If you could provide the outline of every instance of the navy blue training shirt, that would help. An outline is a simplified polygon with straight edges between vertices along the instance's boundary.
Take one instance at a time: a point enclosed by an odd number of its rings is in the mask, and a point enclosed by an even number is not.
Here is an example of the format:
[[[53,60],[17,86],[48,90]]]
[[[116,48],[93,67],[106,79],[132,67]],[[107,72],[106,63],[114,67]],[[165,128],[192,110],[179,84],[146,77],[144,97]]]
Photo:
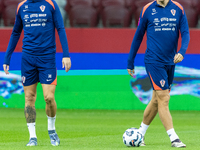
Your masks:
[[[16,46],[21,34],[23,28],[24,32],[24,36],[23,41],[22,52],[31,55],[40,57],[41,56],[46,56],[46,57],[55,55],[56,51],[55,34],[55,28],[56,28],[59,36],[63,51],[63,57],[69,57],[68,43],[67,40],[66,34],[62,17],[59,8],[57,4],[54,0],[25,0],[18,4],[18,6],[16,12],[16,16],[15,23],[11,36],[7,49],[5,56],[4,63],[5,64],[9,65],[11,56]]]
[[[190,38],[188,24],[185,12],[183,7],[177,2],[170,0],[166,6],[167,7],[163,7],[158,4],[156,0],[143,7],[140,17],[139,24],[133,39],[129,55],[127,69],[134,69],[134,60],[143,38],[145,31],[147,36],[147,48],[145,54],[145,63],[157,63],[169,65],[174,65],[174,57],[177,52],[178,40],[179,36],[179,32],[181,33],[182,41],[180,50],[178,52],[184,56],[188,47]]]

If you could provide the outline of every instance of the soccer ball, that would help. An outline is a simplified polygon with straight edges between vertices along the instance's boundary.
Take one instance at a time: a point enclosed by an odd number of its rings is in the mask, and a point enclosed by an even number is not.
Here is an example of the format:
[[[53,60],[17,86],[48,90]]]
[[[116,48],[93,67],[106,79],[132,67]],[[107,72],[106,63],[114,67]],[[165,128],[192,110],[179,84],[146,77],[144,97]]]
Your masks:
[[[133,127],[128,129],[124,132],[123,137],[123,142],[126,146],[131,147],[139,147],[141,145],[142,139],[142,134],[140,133],[139,132],[137,128],[133,128]]]

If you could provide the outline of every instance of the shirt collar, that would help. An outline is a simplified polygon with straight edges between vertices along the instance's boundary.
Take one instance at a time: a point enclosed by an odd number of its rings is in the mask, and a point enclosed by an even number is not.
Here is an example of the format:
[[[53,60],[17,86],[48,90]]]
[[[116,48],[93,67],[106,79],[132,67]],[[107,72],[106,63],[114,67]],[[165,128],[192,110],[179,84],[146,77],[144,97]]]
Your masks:
[[[156,6],[161,7],[163,7],[157,3],[157,0],[155,0],[156,2],[155,1],[156,5]],[[168,3],[165,7],[169,5],[170,4],[172,0],[168,0],[170,1]]]

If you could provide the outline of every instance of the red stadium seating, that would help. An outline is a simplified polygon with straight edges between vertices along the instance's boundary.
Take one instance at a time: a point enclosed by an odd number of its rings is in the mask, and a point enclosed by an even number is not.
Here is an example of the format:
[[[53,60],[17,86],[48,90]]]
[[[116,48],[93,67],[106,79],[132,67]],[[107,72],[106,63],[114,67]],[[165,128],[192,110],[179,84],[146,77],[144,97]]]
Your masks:
[[[11,5],[15,5],[16,6],[21,2],[24,0],[3,0],[4,2],[5,7]]]
[[[200,0],[194,0],[194,4],[193,4],[198,12],[199,16],[200,14]]]
[[[131,23],[132,20],[131,15],[131,10],[127,5],[126,0],[102,0],[101,3],[101,10],[102,22],[104,27],[129,27]]]
[[[101,4],[101,0],[93,0],[93,5],[95,9],[96,9],[98,14],[100,13]]]
[[[16,6],[14,5],[9,5],[11,6],[7,6],[4,10],[3,14],[4,26],[13,26],[15,22],[15,18]]]
[[[115,5],[119,6],[119,5],[123,6],[127,5],[126,4],[125,0],[102,0],[102,2],[101,3],[103,7],[111,6]]]
[[[199,14],[200,10],[200,0],[192,0],[192,4],[194,8],[198,11]]]
[[[190,28],[196,28],[198,23],[198,12],[193,9],[185,9],[185,12],[187,17],[188,23]]]
[[[105,8],[102,13],[102,18],[103,26],[106,27],[129,27],[131,22],[131,14],[129,10],[123,7],[119,6],[109,6]]]
[[[177,2],[181,4],[185,9],[188,8],[192,8],[193,6],[193,1],[195,0],[174,0]]]
[[[96,27],[98,22],[98,18],[96,9],[92,7],[88,6],[84,6],[78,5],[80,6],[75,6],[71,8],[69,15],[69,18],[71,27]]]
[[[132,14],[133,12],[133,15],[136,10],[135,0],[125,0],[126,4],[126,6],[131,12]]]
[[[70,11],[72,7],[81,5],[82,6],[91,6],[92,8],[93,4],[93,0],[68,0],[67,3],[66,8],[65,8],[68,13],[70,12],[68,11]]]
[[[15,21],[16,8],[17,8],[18,3],[19,3],[23,0],[3,0],[3,6],[4,6],[3,10],[3,14],[4,26],[13,26]]]
[[[88,6],[92,6],[93,4],[93,0],[68,0],[68,4],[73,7],[74,6],[81,5]]]
[[[101,3],[101,0],[93,0],[93,6],[95,7],[99,7]]]
[[[3,11],[4,5],[3,4],[3,0],[0,0],[0,19],[1,19]]]
[[[150,2],[154,1],[152,0],[134,0],[134,2],[137,8],[139,7],[143,7]]]
[[[70,26],[73,27],[96,27],[98,23],[99,19],[99,15],[98,14],[100,10],[99,9],[98,10],[100,1],[96,0],[69,0],[65,9],[67,12],[69,16]]]

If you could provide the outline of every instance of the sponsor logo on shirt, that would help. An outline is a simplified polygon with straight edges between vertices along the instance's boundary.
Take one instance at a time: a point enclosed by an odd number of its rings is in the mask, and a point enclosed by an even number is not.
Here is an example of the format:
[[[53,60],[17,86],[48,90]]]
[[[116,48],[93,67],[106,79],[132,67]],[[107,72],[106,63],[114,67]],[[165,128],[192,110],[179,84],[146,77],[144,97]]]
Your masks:
[[[154,18],[153,23],[154,23],[155,31],[175,31],[176,29],[175,27],[177,26],[176,22],[177,20],[178,19],[174,18],[163,17],[159,19],[158,18]]]
[[[28,11],[28,5],[25,5],[25,9],[22,11],[24,12]]]
[[[30,17],[28,15],[24,15],[24,19],[28,19]]]
[[[161,31],[161,28],[156,28],[155,31]]]
[[[154,22],[160,22],[158,18],[154,18]]]
[[[39,17],[46,17],[48,15],[46,14],[39,14]]]
[[[38,16],[38,14],[32,14],[31,13],[30,18],[37,18]]]
[[[155,8],[154,7],[152,10],[152,15],[158,14],[157,13]]]
[[[176,21],[176,18],[169,18],[169,21]]]
[[[168,19],[170,18],[164,17],[162,19],[161,17],[161,22],[166,21],[170,20]]]
[[[25,27],[38,27],[40,26],[45,27],[46,25],[47,20],[46,18],[47,14],[39,14],[33,13],[35,14],[26,15],[28,14],[24,15],[24,19],[23,17],[24,21]]]

